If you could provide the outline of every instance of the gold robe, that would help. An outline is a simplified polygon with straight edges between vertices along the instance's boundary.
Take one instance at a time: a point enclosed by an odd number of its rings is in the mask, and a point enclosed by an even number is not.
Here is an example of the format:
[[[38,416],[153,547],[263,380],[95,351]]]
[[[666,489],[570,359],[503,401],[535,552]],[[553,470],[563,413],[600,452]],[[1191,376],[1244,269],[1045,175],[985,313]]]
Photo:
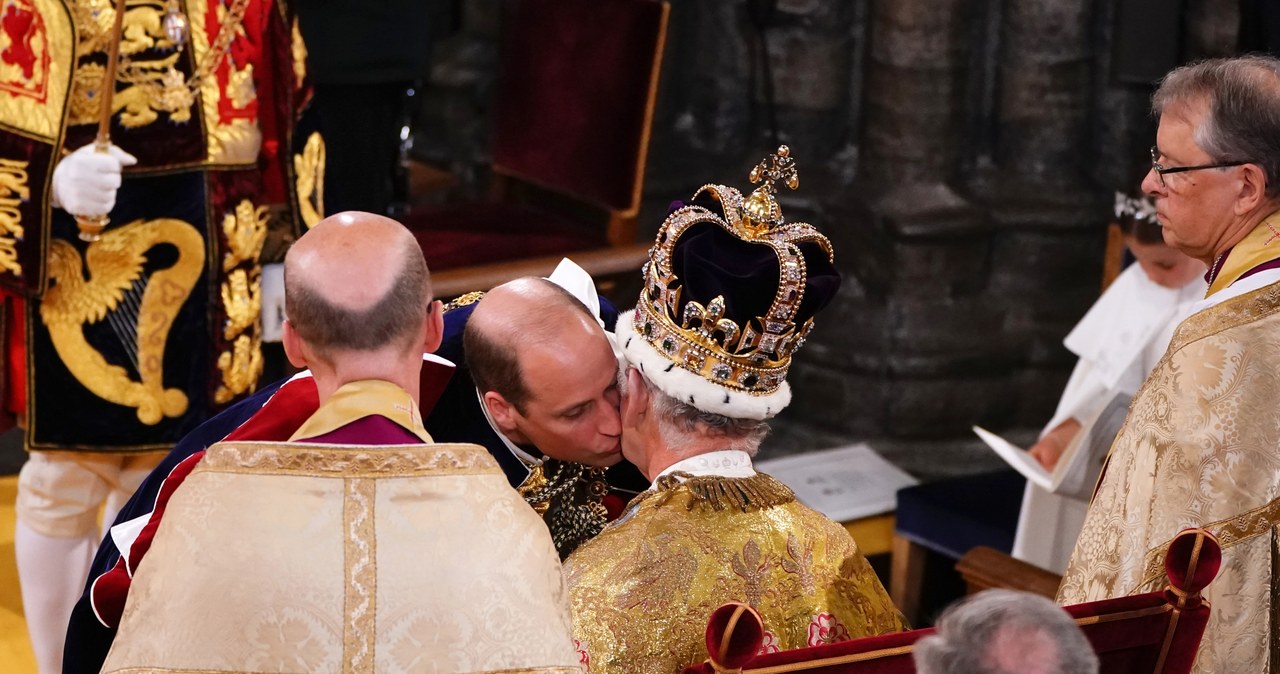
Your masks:
[[[790,489],[766,474],[736,479],[716,476],[690,477],[677,473],[657,479],[656,488],[635,498],[622,517],[576,551],[565,563],[575,632],[582,660],[592,674],[653,672],[667,674],[707,658],[705,631],[710,612],[727,601],[750,603],[762,615],[767,631],[764,648],[768,652],[903,630],[906,624],[857,546],[842,526],[796,501]]]
[[[247,442],[216,443],[172,497],[148,555],[139,566],[124,611],[121,627],[102,671],[122,674],[196,672],[231,674],[266,672],[350,673],[519,671],[562,674],[581,672],[573,647],[564,584],[556,552],[541,519],[520,499],[488,452],[477,445],[449,444],[366,446]]]
[[[1217,536],[1223,547],[1222,571],[1204,593],[1213,608],[1196,663],[1198,672],[1280,672],[1279,574],[1280,545],[1275,526],[1280,519],[1280,283],[1271,283],[1196,313],[1181,324],[1162,360],[1134,398],[1129,415],[1112,448],[1058,595],[1060,604],[1078,603],[1157,590],[1165,586],[1164,555],[1170,538],[1186,527],[1205,527]]]

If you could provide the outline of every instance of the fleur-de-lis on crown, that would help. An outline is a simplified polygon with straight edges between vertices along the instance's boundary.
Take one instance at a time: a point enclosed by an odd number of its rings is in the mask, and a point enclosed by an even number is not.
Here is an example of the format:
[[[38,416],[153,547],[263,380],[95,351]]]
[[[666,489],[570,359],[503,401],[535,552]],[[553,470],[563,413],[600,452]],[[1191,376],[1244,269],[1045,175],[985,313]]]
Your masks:
[[[798,170],[787,146],[782,144],[775,153],[762,159],[751,171],[749,175],[750,183],[762,183],[744,202],[742,211],[752,229],[766,231],[781,224],[783,220],[780,208],[773,196],[776,191],[775,182],[783,181],[791,190],[798,189],[799,183]]]
[[[692,321],[699,321],[699,332],[706,341],[710,342],[715,340],[715,332],[723,335],[719,341],[722,346],[728,349],[730,344],[736,339],[740,330],[738,325],[731,320],[723,318],[725,310],[724,299],[722,295],[712,299],[705,307],[696,301],[691,301],[687,303],[684,310],[682,327],[689,328]]]

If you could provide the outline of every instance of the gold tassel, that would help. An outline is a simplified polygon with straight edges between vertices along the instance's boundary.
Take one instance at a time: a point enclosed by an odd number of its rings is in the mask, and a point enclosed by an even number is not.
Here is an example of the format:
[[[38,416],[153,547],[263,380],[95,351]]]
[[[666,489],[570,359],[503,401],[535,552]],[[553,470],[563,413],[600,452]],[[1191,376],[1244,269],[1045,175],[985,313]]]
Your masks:
[[[795,501],[795,494],[790,488],[768,475],[761,473],[745,478],[732,478],[717,476],[695,476],[679,471],[660,477],[655,486],[659,492],[663,492],[663,502],[670,498],[678,487],[684,486],[693,497],[689,505],[690,510],[708,508],[718,511],[735,508],[744,512],[753,509],[777,506]]]

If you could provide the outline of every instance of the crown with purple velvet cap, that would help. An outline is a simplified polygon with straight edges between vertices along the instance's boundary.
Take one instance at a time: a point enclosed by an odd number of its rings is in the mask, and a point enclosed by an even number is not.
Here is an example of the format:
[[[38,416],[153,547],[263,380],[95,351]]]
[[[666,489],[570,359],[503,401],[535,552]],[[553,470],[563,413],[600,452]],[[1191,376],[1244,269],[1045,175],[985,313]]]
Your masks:
[[[813,329],[813,316],[833,298],[840,284],[829,240],[808,223],[786,223],[774,194],[776,181],[798,188],[798,172],[787,146],[783,146],[751,170],[750,181],[761,185],[745,198],[738,190],[720,185],[707,185],[698,190],[692,203],[670,213],[660,228],[643,273],[645,282],[631,320],[619,320],[617,339],[628,361],[666,394],[707,412],[745,419],[768,419],[790,403],[791,393],[786,378],[792,356]]]

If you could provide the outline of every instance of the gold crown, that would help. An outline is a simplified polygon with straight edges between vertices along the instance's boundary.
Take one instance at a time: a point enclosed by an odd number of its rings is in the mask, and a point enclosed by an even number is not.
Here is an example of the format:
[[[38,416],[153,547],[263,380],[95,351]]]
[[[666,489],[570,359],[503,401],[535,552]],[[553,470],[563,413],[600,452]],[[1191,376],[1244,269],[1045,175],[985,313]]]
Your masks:
[[[830,241],[807,223],[786,223],[775,198],[775,182],[781,181],[794,190],[800,184],[794,160],[785,145],[751,169],[750,181],[762,184],[744,200],[739,190],[720,185],[704,185],[694,196],[694,200],[705,193],[720,203],[724,216],[698,205],[685,206],[670,214],[661,227],[644,270],[645,284],[633,319],[635,331],[668,360],[714,384],[758,396],[772,395],[784,381],[795,349],[801,346],[814,324],[811,316],[796,325],[796,315],[803,298],[808,277],[805,260],[797,244],[815,242],[833,263]],[[703,304],[690,300],[680,312],[683,283],[672,271],[672,254],[685,231],[700,223],[713,223],[741,240],[770,247],[778,258],[779,279],[767,315],[748,318],[742,325],[725,316],[726,302],[721,294]]]

